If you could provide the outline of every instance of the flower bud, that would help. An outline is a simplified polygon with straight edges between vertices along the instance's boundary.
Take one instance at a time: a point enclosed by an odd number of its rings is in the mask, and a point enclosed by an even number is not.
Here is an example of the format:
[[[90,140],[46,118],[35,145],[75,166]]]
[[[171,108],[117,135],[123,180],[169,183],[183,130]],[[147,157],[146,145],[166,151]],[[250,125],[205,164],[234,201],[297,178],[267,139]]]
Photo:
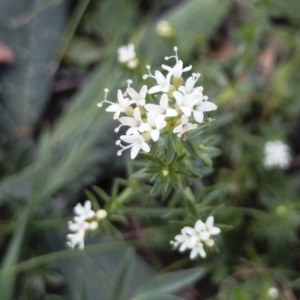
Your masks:
[[[107,213],[106,210],[101,209],[97,211],[96,214],[96,218],[100,220],[105,219],[107,217]]]
[[[179,87],[182,86],[184,81],[182,77],[173,77],[172,80],[172,82],[175,87]]]
[[[125,112],[126,115],[130,117],[133,117],[133,111],[134,111],[133,107],[129,106],[128,106]]]
[[[143,132],[142,135],[145,141],[147,141],[151,139],[151,137],[150,132]]]
[[[167,175],[168,177],[169,171],[165,169],[164,171],[163,169],[163,174],[166,178]]]

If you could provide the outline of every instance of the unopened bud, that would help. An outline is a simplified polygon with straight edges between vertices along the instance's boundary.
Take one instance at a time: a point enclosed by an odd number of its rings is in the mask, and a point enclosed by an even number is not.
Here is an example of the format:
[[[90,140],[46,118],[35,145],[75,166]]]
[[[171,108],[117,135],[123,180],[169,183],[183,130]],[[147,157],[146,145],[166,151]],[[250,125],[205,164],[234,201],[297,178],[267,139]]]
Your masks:
[[[128,106],[125,112],[126,115],[130,117],[133,117],[133,113],[134,109],[130,106]]]
[[[215,243],[213,239],[209,239],[205,241],[205,244],[209,247],[215,246],[214,245]]]
[[[150,132],[143,132],[142,135],[145,141],[147,141],[151,139],[151,137]]]
[[[89,229],[92,230],[94,230],[98,228],[98,223],[96,221],[92,221],[89,225]]]
[[[101,209],[97,211],[96,214],[97,219],[101,220],[106,218],[107,217],[107,213],[106,210]]]
[[[165,169],[164,171],[163,169],[163,174],[166,178],[167,175],[168,177],[169,171]]]
[[[172,80],[173,85],[176,87],[178,87],[182,86],[182,85],[184,81],[182,77],[173,77]]]
[[[273,300],[278,299],[279,295],[278,289],[274,287],[270,287],[267,292],[268,297]]]

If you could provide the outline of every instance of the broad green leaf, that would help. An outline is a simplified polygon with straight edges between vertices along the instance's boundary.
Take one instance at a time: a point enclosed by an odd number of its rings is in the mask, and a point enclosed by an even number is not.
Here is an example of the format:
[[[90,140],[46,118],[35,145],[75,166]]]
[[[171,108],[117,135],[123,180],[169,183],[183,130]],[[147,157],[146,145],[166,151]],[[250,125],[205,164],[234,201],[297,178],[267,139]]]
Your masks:
[[[132,260],[132,250],[129,249],[123,257],[121,262],[117,270],[116,278],[114,279],[114,283],[112,287],[111,292],[110,300],[121,300],[126,299],[127,292],[128,288],[128,283],[130,282],[132,274],[133,269]]]
[[[186,286],[190,285],[201,278],[206,274],[206,270],[202,268],[192,268],[194,269],[189,269],[177,271],[169,273],[157,275],[154,278],[141,288],[141,293],[149,293],[153,291],[165,293],[174,293],[178,291],[182,288]]]
[[[158,293],[154,291],[153,292],[145,293],[133,298],[132,300],[155,300],[184,300],[183,298],[176,296],[168,294],[160,293]]]
[[[12,127],[8,128],[6,123],[5,125],[7,132],[0,132],[3,134],[16,136],[25,131],[29,132],[40,118],[48,99],[51,86],[52,77],[56,68],[54,59],[63,28],[66,22],[66,16],[67,2],[56,0],[51,1],[45,0],[36,1],[36,0],[23,1],[13,0],[5,0],[0,2],[0,20],[5,24],[10,24],[10,26],[0,26],[0,32],[1,40],[12,48],[16,54],[17,60],[14,66],[7,67],[5,71],[2,75],[1,83],[2,87],[1,92],[3,107],[5,107],[5,114],[10,117]],[[0,123],[0,128],[4,127],[1,120],[6,121],[1,118]],[[0,113],[2,117],[1,106],[0,108]]]

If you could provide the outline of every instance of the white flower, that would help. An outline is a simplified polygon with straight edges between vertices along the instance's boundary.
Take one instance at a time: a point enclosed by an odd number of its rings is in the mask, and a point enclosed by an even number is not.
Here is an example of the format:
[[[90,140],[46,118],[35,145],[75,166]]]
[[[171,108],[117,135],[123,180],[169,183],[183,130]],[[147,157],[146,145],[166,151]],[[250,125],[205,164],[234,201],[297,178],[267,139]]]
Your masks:
[[[164,20],[160,20],[162,21],[159,21],[156,27],[156,32],[159,36],[166,37],[170,37],[174,35],[174,31],[175,32],[171,22]]]
[[[84,240],[85,232],[84,230],[80,230],[72,234],[68,234],[67,237],[67,241],[66,246],[73,249],[74,249],[77,245],[80,250],[84,249]]]
[[[66,245],[71,248],[75,248],[77,245],[79,249],[84,249],[84,239],[86,230],[89,228],[89,223],[83,220],[82,218],[78,217],[74,217],[74,221],[69,221],[68,224],[68,229],[75,233],[68,234],[67,237],[67,241]]]
[[[85,205],[78,204],[73,208],[74,212],[75,216],[74,216],[73,220],[68,222],[68,230],[72,232],[68,234],[66,238],[67,242],[66,243],[67,247],[74,248],[78,246],[79,249],[84,249],[84,239],[87,231],[91,231],[97,229],[99,224],[98,223],[99,220],[103,219],[107,216],[107,212],[104,210],[99,210],[95,213],[92,209],[91,203],[88,199],[84,204]]]
[[[173,96],[174,96],[177,103],[182,112],[188,117],[190,117],[192,113],[194,118],[198,123],[202,123],[204,118],[204,116],[203,112],[209,111],[217,109],[217,107],[214,103],[210,102],[207,101],[208,97],[207,96],[203,96],[202,91],[201,93],[199,89],[198,92],[185,95],[177,91],[173,92]]]
[[[193,109],[193,116],[195,120],[199,123],[200,123],[203,121],[204,117],[203,111],[204,112],[215,110],[217,109],[217,107],[214,103],[207,101],[208,97],[207,96],[203,96],[203,94],[199,92],[200,93],[196,93],[196,97],[195,97],[197,100],[195,104],[194,102]]]
[[[155,113],[157,115],[161,115],[165,117],[173,117],[178,115],[178,112],[174,109],[169,107],[168,100],[169,100],[167,94],[164,93],[161,97],[159,105],[153,104],[147,104],[145,105],[145,109],[149,112]]]
[[[95,216],[95,212],[91,209],[92,206],[90,201],[88,200],[86,200],[83,206],[79,203],[75,206],[73,210],[74,210],[74,214],[79,217],[79,218],[83,220],[87,220],[92,218]]]
[[[203,258],[207,257],[206,256],[205,249],[204,251],[203,245],[199,240],[193,247],[190,254],[190,259],[195,259],[198,255],[202,257]]]
[[[189,123],[188,117],[186,115],[182,115],[180,124],[173,129],[173,133],[177,133],[180,138],[184,133],[195,129],[199,126],[197,124]]]
[[[153,141],[157,141],[159,138],[160,134],[160,130],[164,128],[167,124],[167,122],[163,119],[166,118],[162,115],[157,115],[153,113],[149,112],[148,111],[147,118],[147,123],[142,124],[140,127],[140,128],[142,132],[147,131],[145,132],[150,132],[151,137]]]
[[[193,228],[189,227],[185,227],[181,230],[181,234],[180,235],[176,235],[174,238],[175,241],[173,241],[174,246],[178,247],[179,245],[179,251],[182,252],[186,250],[186,249],[190,249],[193,248],[197,241],[197,237],[195,236],[195,232]]]
[[[181,77],[182,73],[185,72],[189,71],[193,68],[192,67],[191,65],[187,67],[183,68],[183,62],[182,60],[178,60],[178,53],[177,55],[178,48],[176,47],[174,47],[175,54],[174,56],[166,57],[165,56],[165,60],[167,60],[171,58],[175,58],[176,59],[176,63],[174,67],[171,67],[163,64],[162,67],[162,68],[166,70],[170,73],[175,77]]]
[[[136,54],[134,45],[131,42],[130,44],[122,46],[123,47],[118,48],[118,59],[120,63],[124,64],[129,68],[135,68],[138,64],[138,59],[136,58]]]
[[[264,153],[264,166],[269,169],[274,167],[278,167],[282,169],[286,169],[289,166],[291,158],[290,155],[290,150],[288,146],[286,144],[279,140],[274,140],[276,141],[269,141],[265,144]]]
[[[174,95],[177,104],[185,116],[190,117],[192,113],[194,103],[195,103],[198,101],[194,98],[196,97],[192,97],[186,96],[181,93],[177,91],[173,92],[173,97]]]
[[[139,93],[134,90],[133,88],[129,87],[128,87],[127,91],[131,98],[134,102],[136,105],[140,106],[144,106],[146,102],[145,98],[146,98],[147,91],[147,87],[145,84],[141,89]]]
[[[184,86],[179,87],[178,90],[184,94],[184,95],[188,95],[193,93],[196,92],[201,92],[203,91],[203,87],[202,86],[194,88],[195,83],[197,82],[200,76],[200,74],[198,73],[193,73],[191,77],[188,78]]]
[[[171,243],[175,248],[179,247],[179,251],[182,252],[188,249],[191,249],[190,255],[190,259],[193,259],[199,256],[205,259],[206,255],[204,248],[204,245],[210,247],[214,246],[214,240],[209,237],[212,235],[216,235],[220,233],[220,229],[213,226],[214,217],[209,216],[205,223],[200,220],[196,221],[194,228],[189,227],[185,227],[181,230],[181,234],[175,236],[174,241],[171,241]]]
[[[149,89],[148,92],[149,94],[153,94],[159,92],[163,92],[165,93],[169,91],[171,85],[170,81],[172,76],[172,72],[169,72],[166,77],[159,71],[155,71],[154,76],[150,71],[150,66],[147,66],[147,67],[149,74],[149,75],[147,74],[143,76],[143,79],[148,79],[146,78],[151,77],[155,79],[157,83],[158,84],[154,86]]]
[[[217,235],[221,232],[220,228],[213,226],[214,221],[214,217],[213,216],[209,216],[206,221],[205,224],[205,229],[208,234],[209,234],[209,238],[212,235]]]
[[[97,104],[98,107],[102,107],[103,103],[108,103],[111,105],[106,108],[106,111],[110,112],[114,112],[114,119],[118,119],[120,115],[121,112],[125,112],[130,105],[134,103],[134,101],[133,100],[129,100],[129,98],[124,98],[121,90],[118,90],[118,101],[117,103],[113,103],[113,102],[107,100],[107,94],[109,90],[107,89],[105,89],[105,100]]]
[[[200,220],[198,220],[195,224],[195,232],[197,235],[199,240],[201,241],[205,241],[209,239],[210,238],[210,234],[206,229],[205,223],[204,223]]]
[[[119,138],[130,145],[126,146],[124,146],[122,145],[120,140],[119,140],[115,143],[123,148],[122,149],[118,151],[118,155],[121,155],[124,150],[131,148],[131,159],[134,159],[137,155],[138,153],[141,149],[146,152],[150,152],[150,148],[148,144],[146,143],[144,138],[141,134],[137,132],[133,132],[133,134],[131,135],[123,135]]]
[[[131,127],[127,130],[126,135],[130,135],[139,130],[140,130],[141,132],[140,127],[143,123],[143,121],[141,117],[141,113],[139,107],[136,107],[133,111],[133,117],[123,117],[119,118],[119,120],[122,124],[115,129],[115,132],[118,132],[121,127],[124,126],[128,126]]]

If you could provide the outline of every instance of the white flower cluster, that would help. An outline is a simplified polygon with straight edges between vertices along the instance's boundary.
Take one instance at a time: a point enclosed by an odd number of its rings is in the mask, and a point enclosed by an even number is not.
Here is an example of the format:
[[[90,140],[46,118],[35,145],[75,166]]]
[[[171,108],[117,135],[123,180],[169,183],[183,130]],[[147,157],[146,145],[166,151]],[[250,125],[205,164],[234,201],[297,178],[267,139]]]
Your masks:
[[[264,153],[264,166],[269,169],[276,167],[278,167],[282,169],[286,169],[289,166],[291,158],[290,155],[290,150],[288,146],[286,144],[279,140],[274,140],[276,141],[269,141],[265,144]]]
[[[129,126],[126,135],[121,136],[117,143],[122,148],[117,155],[121,155],[123,150],[131,148],[131,158],[134,159],[141,150],[149,153],[150,147],[147,142],[151,140],[155,142],[159,139],[161,133],[165,132],[177,134],[180,137],[187,134],[189,131],[197,128],[199,123],[202,123],[204,119],[204,112],[215,110],[218,107],[213,103],[208,101],[208,97],[203,94],[203,86],[194,87],[201,74],[193,73],[186,81],[181,77],[183,73],[191,70],[193,66],[183,67],[183,61],[178,59],[177,51],[177,47],[174,47],[175,55],[164,59],[175,58],[176,62],[174,66],[162,65],[162,68],[168,72],[164,75],[161,71],[155,71],[154,76],[150,70],[150,66],[146,66],[149,74],[144,75],[142,79],[152,78],[156,81],[155,85],[149,88],[145,84],[138,93],[131,87],[132,81],[128,79],[128,86],[125,93],[118,89],[118,101],[115,103],[107,100],[108,89],[105,89],[105,100],[98,104],[98,107],[102,107],[103,102],[109,104],[105,111],[114,112],[114,119],[118,119],[121,125],[115,129],[117,133],[121,126]],[[159,101],[159,103],[152,103],[146,100],[147,94],[154,95]],[[122,145],[122,141],[128,144],[127,146]],[[121,113],[123,114],[120,118]]]
[[[181,234],[174,237],[174,241],[170,241],[174,248],[179,248],[180,253],[186,250],[191,250],[190,255],[190,259],[195,259],[198,255],[205,259],[206,253],[204,249],[204,245],[211,247],[214,245],[214,241],[210,236],[217,235],[222,231],[217,227],[213,226],[214,220],[214,216],[209,216],[205,223],[200,220],[196,221],[194,228],[190,227],[185,227],[181,230]]]
[[[131,42],[130,44],[122,46],[123,47],[118,48],[117,53],[118,51],[118,58],[119,62],[125,65],[129,68],[132,69],[136,68],[139,62],[138,58],[136,56],[135,48],[133,44]]]
[[[87,231],[92,231],[98,228],[98,222],[103,219],[107,217],[107,212],[101,209],[96,212],[92,210],[91,202],[88,199],[83,206],[79,203],[75,206],[73,210],[75,215],[72,221],[68,221],[68,229],[74,233],[67,234],[67,241],[66,245],[71,248],[75,248],[77,245],[79,249],[84,249],[84,238]]]

